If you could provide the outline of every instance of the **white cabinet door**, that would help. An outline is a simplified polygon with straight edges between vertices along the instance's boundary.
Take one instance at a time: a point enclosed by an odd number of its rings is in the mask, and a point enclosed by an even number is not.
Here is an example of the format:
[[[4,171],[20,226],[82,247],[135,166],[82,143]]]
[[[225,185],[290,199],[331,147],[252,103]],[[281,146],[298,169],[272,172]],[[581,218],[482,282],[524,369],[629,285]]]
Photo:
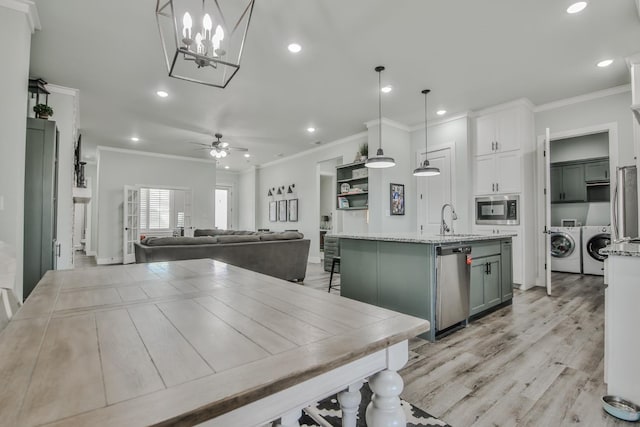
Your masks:
[[[496,125],[496,132],[497,152],[506,152],[520,149],[519,127],[519,115],[517,109],[509,109],[496,113],[495,121]]]
[[[521,171],[520,152],[511,152],[495,154],[496,193],[504,194],[505,193],[517,193],[521,191]]]
[[[495,193],[496,176],[495,169],[496,169],[495,162],[495,156],[490,154],[488,155],[476,157],[476,194],[491,194]]]
[[[494,153],[496,137],[495,126],[495,118],[493,114],[483,116],[476,118],[476,146],[475,155],[477,156]]]

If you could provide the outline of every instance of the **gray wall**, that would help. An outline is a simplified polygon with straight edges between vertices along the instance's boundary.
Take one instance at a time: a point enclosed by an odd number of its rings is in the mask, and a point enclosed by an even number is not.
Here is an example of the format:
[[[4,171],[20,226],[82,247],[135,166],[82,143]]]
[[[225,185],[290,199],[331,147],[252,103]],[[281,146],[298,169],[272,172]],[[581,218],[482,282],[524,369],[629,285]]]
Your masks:
[[[618,153],[617,160],[618,166],[635,165],[632,121],[632,113],[630,109],[631,101],[631,92],[626,92],[591,100],[549,110],[535,113],[535,130],[537,136],[544,135],[546,127],[550,128],[552,134],[608,123],[616,123],[618,130]]]
[[[231,229],[240,229],[239,218],[239,174],[235,172],[230,172],[221,170],[217,170],[216,175],[216,186],[222,186],[231,187],[232,195],[232,210],[230,218],[231,222]]]
[[[550,147],[551,149],[551,163],[577,160],[581,160],[609,156],[609,138],[608,131],[594,134],[556,140],[551,141]]]
[[[455,143],[455,163],[456,167],[455,188],[455,207],[458,218],[456,222],[456,231],[463,233],[470,233],[473,220],[472,208],[473,190],[471,179],[471,166],[469,144],[470,144],[468,118],[465,116],[454,120],[428,126],[428,146],[430,151],[444,144]],[[425,147],[425,139],[424,128],[411,132],[411,144],[413,156],[411,168],[415,168],[417,164],[417,153],[424,153]],[[417,205],[410,208],[416,213]],[[417,223],[417,217],[413,224],[414,230]],[[412,198],[416,198],[415,189]]]
[[[95,255],[97,248],[97,219],[98,215],[97,200],[98,195],[97,188],[98,177],[97,174],[97,162],[88,162],[85,166],[85,177],[90,178],[91,184],[91,192],[92,196],[91,203],[91,225],[90,229],[91,237],[89,244],[85,249],[88,255]]]
[[[3,58],[0,68],[0,94],[0,175],[0,198],[2,202],[0,209],[0,240],[11,246],[16,253],[16,269],[14,289],[18,298],[22,299],[23,264],[24,186],[26,134],[26,118],[28,91],[29,59],[31,40],[31,32],[25,13],[16,11],[0,5],[0,48]]]
[[[256,170],[254,165],[247,170],[240,173],[238,177],[238,189],[237,193],[238,205],[238,228],[244,230],[256,230]]]
[[[123,214],[124,186],[129,185],[177,187],[191,188],[192,192],[192,225],[197,228],[212,228],[214,223],[214,199],[213,194],[216,183],[216,168],[214,163],[172,156],[149,155],[135,151],[106,149],[98,147],[98,189],[97,258],[99,263],[122,263]]]

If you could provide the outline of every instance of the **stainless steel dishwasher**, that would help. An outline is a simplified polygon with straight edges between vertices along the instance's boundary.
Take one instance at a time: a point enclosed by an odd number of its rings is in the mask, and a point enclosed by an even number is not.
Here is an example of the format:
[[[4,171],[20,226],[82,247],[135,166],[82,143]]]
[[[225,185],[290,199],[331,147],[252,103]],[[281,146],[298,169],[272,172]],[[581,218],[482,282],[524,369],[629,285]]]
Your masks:
[[[470,262],[471,246],[455,246],[453,247],[437,247],[436,272],[436,330],[440,331],[468,319],[470,310]]]

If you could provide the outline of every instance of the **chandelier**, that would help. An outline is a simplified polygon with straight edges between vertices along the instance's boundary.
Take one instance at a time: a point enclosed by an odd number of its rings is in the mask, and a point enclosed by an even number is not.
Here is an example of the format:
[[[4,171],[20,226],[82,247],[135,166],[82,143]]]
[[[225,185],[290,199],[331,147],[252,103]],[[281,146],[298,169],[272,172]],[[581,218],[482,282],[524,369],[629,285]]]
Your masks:
[[[157,0],[156,17],[169,75],[171,77],[221,88],[225,88],[238,71],[255,0]]]

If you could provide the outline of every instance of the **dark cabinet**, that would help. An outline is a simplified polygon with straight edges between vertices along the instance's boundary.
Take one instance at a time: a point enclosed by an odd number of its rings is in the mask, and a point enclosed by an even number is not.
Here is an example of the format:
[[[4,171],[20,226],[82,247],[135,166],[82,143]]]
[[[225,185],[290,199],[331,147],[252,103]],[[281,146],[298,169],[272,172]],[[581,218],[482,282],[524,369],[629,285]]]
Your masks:
[[[473,259],[471,267],[470,311],[470,315],[477,314],[500,303],[501,299],[501,255],[491,256]]]
[[[589,182],[596,181],[609,181],[609,160],[603,160],[591,163],[587,163],[585,166],[585,181]]]
[[[585,169],[583,164],[570,164],[572,165],[554,166],[551,169],[551,202],[586,202]]]
[[[55,122],[42,119],[27,118],[25,169],[24,233],[23,295],[26,299],[46,271],[56,269],[57,247],[56,235],[57,223],[57,188],[58,166],[58,142],[59,136]]]

